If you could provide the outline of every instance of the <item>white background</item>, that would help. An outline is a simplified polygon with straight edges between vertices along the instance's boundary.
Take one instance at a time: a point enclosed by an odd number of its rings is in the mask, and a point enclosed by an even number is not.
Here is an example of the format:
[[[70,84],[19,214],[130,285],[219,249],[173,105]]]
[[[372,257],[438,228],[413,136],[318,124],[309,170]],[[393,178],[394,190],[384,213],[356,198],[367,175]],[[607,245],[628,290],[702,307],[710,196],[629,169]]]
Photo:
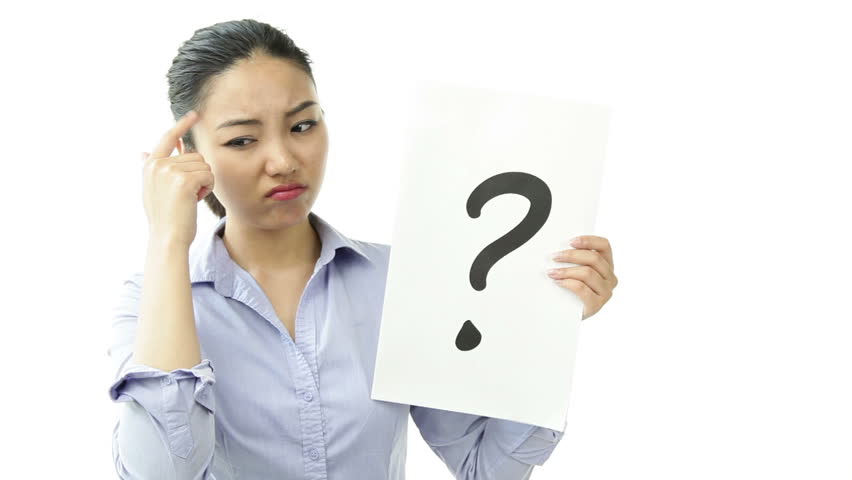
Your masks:
[[[582,325],[566,435],[546,464],[533,472],[535,479],[852,479],[852,410],[849,222],[852,107],[852,19],[843,2],[716,1],[710,2],[512,2],[507,4],[460,2],[232,2],[220,8],[201,2],[114,4],[61,3],[4,9],[2,36],[2,231],[2,338],[4,478],[114,478],[109,441],[117,413],[106,392],[114,374],[106,352],[110,336],[109,309],[126,274],[143,266],[147,225],[142,204],[139,158],[173,122],[168,111],[165,75],[179,45],[197,29],[221,21],[251,17],[284,29],[310,55],[330,132],[328,170],[315,210],[352,238],[390,243],[402,143],[396,97],[413,78],[433,78],[561,96],[611,106],[613,111],[596,233],[611,240],[619,283],[611,302]],[[412,480],[451,477],[410,422],[407,472]],[[199,232],[207,232],[215,217],[200,203]],[[469,119],[459,118],[457,128],[473,128]]]

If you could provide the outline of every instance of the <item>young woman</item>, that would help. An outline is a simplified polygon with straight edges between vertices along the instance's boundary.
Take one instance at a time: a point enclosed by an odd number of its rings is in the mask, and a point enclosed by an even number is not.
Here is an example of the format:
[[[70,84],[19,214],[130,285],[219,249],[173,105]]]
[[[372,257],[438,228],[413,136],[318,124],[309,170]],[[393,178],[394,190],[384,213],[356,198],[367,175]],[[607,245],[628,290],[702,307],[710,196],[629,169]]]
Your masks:
[[[403,479],[409,413],[426,441],[458,479],[526,479],[535,465],[545,462],[562,436],[562,432],[505,420],[369,399],[390,246],[346,238],[311,210],[323,181],[328,145],[328,132],[307,55],[286,34],[264,23],[244,19],[201,28],[181,47],[167,75],[172,112],[177,122],[143,158],[143,201],[150,228],[144,271],[127,278],[112,321],[113,341],[109,351],[118,372],[109,397],[123,406],[113,434],[113,457],[118,475],[125,479]],[[553,278],[585,300],[584,318],[596,312],[609,298],[616,282],[609,245],[603,237],[583,236],[585,248],[564,251],[564,261],[583,265],[562,270]],[[197,202],[203,199],[220,220],[210,235],[190,252],[196,229]]]

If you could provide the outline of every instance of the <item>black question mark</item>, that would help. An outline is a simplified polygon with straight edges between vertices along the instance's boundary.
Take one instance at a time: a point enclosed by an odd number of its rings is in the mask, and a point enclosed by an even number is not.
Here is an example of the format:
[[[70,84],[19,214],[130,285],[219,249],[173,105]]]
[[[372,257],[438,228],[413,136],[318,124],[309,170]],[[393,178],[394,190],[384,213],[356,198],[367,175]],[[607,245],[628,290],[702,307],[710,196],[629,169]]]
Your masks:
[[[483,249],[477,256],[471,266],[469,277],[471,286],[479,292],[486,288],[486,277],[492,266],[505,256],[525,243],[534,236],[547,221],[551,209],[552,199],[551,191],[545,182],[533,175],[522,172],[505,172],[493,176],[480,183],[470,194],[467,201],[467,213],[472,218],[479,218],[483,206],[492,199],[500,195],[514,193],[526,197],[531,203],[527,214],[518,225]],[[457,335],[455,342],[457,348],[462,351],[468,351],[477,347],[481,340],[481,333],[470,320],[466,320]]]

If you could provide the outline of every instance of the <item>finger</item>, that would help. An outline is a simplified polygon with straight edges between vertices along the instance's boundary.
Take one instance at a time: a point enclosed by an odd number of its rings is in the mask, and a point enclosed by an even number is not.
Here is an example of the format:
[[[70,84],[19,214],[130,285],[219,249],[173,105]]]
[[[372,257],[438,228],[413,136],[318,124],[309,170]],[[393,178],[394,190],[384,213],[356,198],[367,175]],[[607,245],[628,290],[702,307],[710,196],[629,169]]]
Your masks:
[[[610,243],[607,238],[593,235],[584,235],[582,236],[578,236],[572,244],[577,248],[594,250],[599,252],[614,269],[614,265],[612,251]]]
[[[184,171],[211,170],[208,164],[202,160],[203,166],[198,166],[199,160],[197,155],[193,156],[184,155],[172,158],[172,163],[178,168]],[[141,158],[143,162],[150,158],[150,154],[146,152],[143,152]],[[190,166],[188,167],[180,167],[185,164]]]
[[[567,267],[548,270],[548,276],[557,281],[570,279],[582,282],[596,294],[602,297],[608,296],[609,287],[607,281],[599,275],[597,271],[587,266],[579,266],[575,267]]]
[[[612,267],[600,252],[582,249],[570,249],[559,252],[553,259],[558,262],[573,263],[579,265],[587,265],[595,269],[600,276],[605,279],[611,280],[614,275]]]
[[[199,190],[198,195],[198,197],[197,201],[201,201],[207,194],[211,190],[207,187],[203,187]]]
[[[196,156],[190,156],[184,155],[179,157],[173,157],[171,168],[184,172],[188,172],[205,171],[212,172],[212,169],[209,164],[203,161],[198,161]]]
[[[196,192],[196,198],[198,202],[214,190],[214,176],[208,171],[192,171],[187,173],[187,176],[196,179],[200,180],[199,186]]]
[[[196,111],[192,110],[177,121],[175,125],[168,130],[162,137],[160,141],[152,151],[151,156],[155,158],[162,158],[170,156],[178,144],[178,139],[182,137],[189,131],[192,126],[196,124],[200,116]]]

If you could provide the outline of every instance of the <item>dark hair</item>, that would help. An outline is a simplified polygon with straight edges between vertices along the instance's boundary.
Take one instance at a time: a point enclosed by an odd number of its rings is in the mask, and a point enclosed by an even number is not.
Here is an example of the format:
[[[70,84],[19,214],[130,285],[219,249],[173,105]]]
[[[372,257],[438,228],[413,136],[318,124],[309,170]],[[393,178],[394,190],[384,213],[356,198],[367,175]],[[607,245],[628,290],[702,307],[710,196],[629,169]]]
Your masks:
[[[167,73],[169,99],[171,111],[176,121],[191,110],[201,110],[209,92],[209,79],[223,73],[240,60],[250,58],[258,54],[264,54],[291,61],[299,68],[306,72],[316,88],[308,53],[295,45],[293,41],[286,33],[267,24],[250,19],[218,23],[195,31],[192,37],[181,45]],[[211,211],[221,219],[226,215],[225,208],[211,191],[204,199]],[[197,150],[190,130],[182,137],[187,150]]]

